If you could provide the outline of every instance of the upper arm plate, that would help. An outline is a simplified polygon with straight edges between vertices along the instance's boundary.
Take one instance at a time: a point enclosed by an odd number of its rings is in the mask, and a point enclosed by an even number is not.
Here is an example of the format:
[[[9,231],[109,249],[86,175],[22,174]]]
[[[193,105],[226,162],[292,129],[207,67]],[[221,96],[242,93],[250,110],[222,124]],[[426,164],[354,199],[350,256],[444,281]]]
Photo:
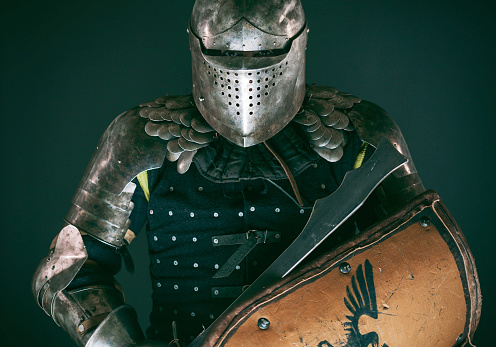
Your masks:
[[[409,160],[392,174],[396,177],[401,177],[417,173],[415,166],[402,133],[398,126],[385,110],[370,102],[366,101],[362,101],[357,104],[347,113],[355,127],[358,134],[363,141],[368,143],[376,148],[383,137],[390,141],[393,146],[404,156]]]

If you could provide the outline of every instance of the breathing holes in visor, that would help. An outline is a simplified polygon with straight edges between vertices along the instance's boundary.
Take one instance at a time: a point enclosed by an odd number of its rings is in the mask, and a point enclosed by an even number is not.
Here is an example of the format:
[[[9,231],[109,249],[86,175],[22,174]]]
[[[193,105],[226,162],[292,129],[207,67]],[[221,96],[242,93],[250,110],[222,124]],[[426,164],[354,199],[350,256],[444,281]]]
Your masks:
[[[264,98],[270,95],[272,90],[284,76],[286,67],[286,62],[280,64],[274,67],[267,68],[256,71],[227,71],[209,63],[205,59],[203,62],[203,73],[207,76],[213,92],[216,93],[224,99],[227,107],[228,105],[234,114],[240,115],[245,112],[249,115],[252,116],[258,113],[258,108],[262,105]],[[230,79],[231,75],[234,79]]]

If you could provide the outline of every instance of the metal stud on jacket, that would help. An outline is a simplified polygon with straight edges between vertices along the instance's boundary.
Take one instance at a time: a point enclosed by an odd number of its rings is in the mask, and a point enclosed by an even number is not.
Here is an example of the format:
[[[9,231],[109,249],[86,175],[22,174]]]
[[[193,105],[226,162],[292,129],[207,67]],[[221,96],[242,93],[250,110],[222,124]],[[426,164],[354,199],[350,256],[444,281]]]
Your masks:
[[[305,52],[308,32],[303,10],[299,0],[278,1],[274,0],[255,1],[225,0],[218,1],[206,0],[196,0],[189,27],[189,35],[192,58],[193,91],[194,101],[204,118],[219,134],[240,146],[247,147],[260,143],[270,138],[287,125],[295,115],[302,104],[305,94]]]

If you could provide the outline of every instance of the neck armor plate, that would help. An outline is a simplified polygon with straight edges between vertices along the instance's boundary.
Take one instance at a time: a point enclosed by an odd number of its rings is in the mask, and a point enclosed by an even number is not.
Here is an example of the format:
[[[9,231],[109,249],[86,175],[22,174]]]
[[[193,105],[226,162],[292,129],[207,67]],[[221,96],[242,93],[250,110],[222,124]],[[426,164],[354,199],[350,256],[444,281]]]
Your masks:
[[[221,135],[239,146],[248,147],[262,142],[272,137],[288,124],[300,108],[305,95],[305,54],[308,31],[300,1],[242,1],[224,0],[220,1],[198,0],[195,4],[188,31],[192,56],[193,94],[195,103],[206,121]]]

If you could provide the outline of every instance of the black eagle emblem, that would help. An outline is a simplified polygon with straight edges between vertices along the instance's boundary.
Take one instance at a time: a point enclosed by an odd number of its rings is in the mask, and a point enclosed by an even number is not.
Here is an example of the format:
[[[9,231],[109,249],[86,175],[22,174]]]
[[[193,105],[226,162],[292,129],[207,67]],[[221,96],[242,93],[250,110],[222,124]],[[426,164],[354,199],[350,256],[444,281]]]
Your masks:
[[[370,332],[366,334],[361,334],[358,326],[360,318],[364,315],[368,316],[374,319],[378,319],[378,313],[376,295],[373,273],[373,268],[369,260],[366,260],[363,267],[361,263],[358,267],[355,274],[351,279],[351,284],[346,286],[346,296],[343,301],[352,315],[346,315],[348,321],[343,323],[344,327],[347,332],[347,341],[344,347],[379,347],[379,335],[375,332]],[[319,342],[318,347],[334,347],[326,340]],[[386,343],[380,347],[389,347]]]
[[[345,315],[349,321],[343,323],[347,332],[348,340],[346,346],[366,347],[370,346],[375,347],[379,346],[379,338],[377,332],[370,332],[364,335],[360,333],[358,325],[360,319],[364,314],[374,319],[378,319],[378,313],[373,273],[373,268],[369,260],[365,260],[364,269],[361,263],[357,268],[356,273],[351,279],[351,285],[346,286],[346,296],[343,301],[352,315]],[[388,347],[385,343],[381,347]]]

